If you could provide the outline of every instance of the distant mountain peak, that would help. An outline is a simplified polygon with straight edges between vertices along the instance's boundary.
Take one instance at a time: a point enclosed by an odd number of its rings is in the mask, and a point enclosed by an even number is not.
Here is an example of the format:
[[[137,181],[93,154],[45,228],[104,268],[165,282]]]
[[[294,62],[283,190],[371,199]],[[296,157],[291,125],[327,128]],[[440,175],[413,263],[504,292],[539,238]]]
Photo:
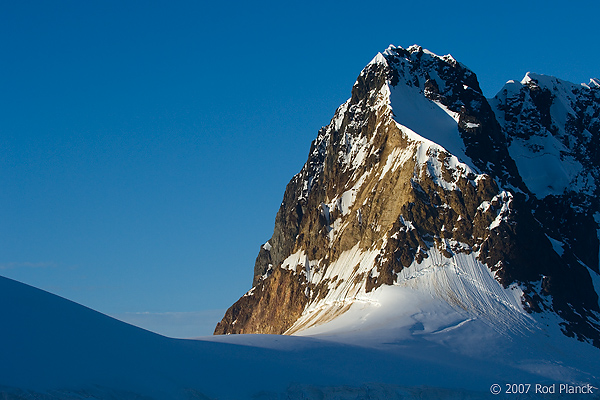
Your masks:
[[[378,52],[374,58],[370,61],[368,65],[375,64],[382,64],[387,65],[387,62],[383,54]]]

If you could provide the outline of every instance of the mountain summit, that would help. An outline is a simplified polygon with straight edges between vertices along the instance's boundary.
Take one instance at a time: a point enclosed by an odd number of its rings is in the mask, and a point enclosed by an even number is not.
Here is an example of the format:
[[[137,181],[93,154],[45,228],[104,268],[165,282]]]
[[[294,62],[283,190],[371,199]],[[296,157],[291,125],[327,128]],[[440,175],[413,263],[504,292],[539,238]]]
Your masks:
[[[481,323],[492,331],[508,335],[553,330],[600,348],[599,259],[600,212],[600,88],[596,79],[580,86],[549,76],[528,73],[521,82],[509,81],[494,99],[485,99],[475,74],[451,56],[439,56],[418,46],[405,48],[391,46],[364,67],[352,89],[351,98],[339,107],[329,125],[321,129],[311,146],[307,162],[287,186],[276,218],[273,236],[261,247],[255,264],[253,287],[228,310],[214,334],[247,333],[303,334],[391,327],[406,316],[414,328],[430,333]],[[386,305],[396,310],[394,318],[373,318]]]

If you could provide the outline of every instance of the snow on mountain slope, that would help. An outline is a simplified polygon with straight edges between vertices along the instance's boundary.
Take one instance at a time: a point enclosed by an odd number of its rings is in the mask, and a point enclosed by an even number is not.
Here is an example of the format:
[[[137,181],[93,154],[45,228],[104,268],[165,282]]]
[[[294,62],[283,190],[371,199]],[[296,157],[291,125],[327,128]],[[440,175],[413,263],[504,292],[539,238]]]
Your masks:
[[[393,109],[394,120],[414,133],[414,138],[426,139],[441,146],[447,151],[457,157],[463,162],[471,162],[465,154],[465,147],[458,130],[458,113],[452,112],[439,102],[433,101],[422,95],[424,89],[425,80],[420,80],[419,86],[415,86],[409,82],[400,82],[391,88],[388,84],[382,88],[382,96],[389,98],[389,106]],[[388,63],[382,55],[375,58],[372,62]],[[406,73],[403,78],[410,75]]]
[[[410,346],[410,340],[419,340],[418,333],[432,329],[424,317],[422,328],[416,324],[409,337],[390,336],[383,329],[381,337],[376,331],[363,345],[364,335],[348,341],[352,334],[347,331],[338,338],[329,334],[326,339],[268,335],[235,335],[186,340],[170,339],[133,327],[51,294],[5,278],[0,278],[0,318],[2,325],[0,336],[0,394],[3,399],[249,399],[354,399],[361,396],[376,399],[404,398],[477,399],[490,397],[490,384],[522,381],[550,383],[549,373],[526,372],[495,359],[485,360],[450,351],[447,346],[432,342],[425,346]],[[597,379],[564,366],[546,364],[547,368],[555,372],[570,372],[562,377],[573,383]],[[446,328],[437,333],[443,336],[462,327],[449,317]],[[379,339],[395,337],[395,343],[387,344]],[[382,348],[372,348],[377,341]]]
[[[459,313],[465,315],[464,322],[479,319],[486,322],[492,330],[502,334],[507,332],[522,333],[534,329],[533,320],[522,308],[521,303],[522,292],[517,285],[505,290],[501,287],[487,268],[477,260],[477,255],[460,253],[447,258],[434,248],[427,252],[427,258],[420,262],[414,261],[410,267],[402,270],[393,287],[409,288],[419,299],[439,299],[441,304],[447,304],[451,314]],[[326,309],[325,318],[329,318],[331,305],[337,303],[344,308],[355,302],[370,304],[380,304],[379,296],[388,291],[373,291],[357,290],[355,294],[348,292],[356,286],[348,287],[342,283],[332,290],[318,303],[310,306],[299,320],[289,329],[287,333],[304,332],[309,327],[321,324],[322,320],[314,315]],[[345,265],[352,265],[356,261],[369,265],[375,257],[350,251],[348,255],[340,257],[328,270],[339,276],[342,282],[352,282],[355,275],[359,272],[360,268],[354,270],[354,275],[346,277],[342,275]],[[420,302],[413,303],[404,298],[405,303],[398,301],[406,311],[419,312]],[[445,312],[440,312],[440,319],[445,320]],[[349,258],[351,254],[355,261]]]
[[[540,199],[550,195],[561,195],[567,191],[574,191],[587,194],[595,194],[600,176],[597,165],[597,132],[600,125],[599,112],[600,92],[597,87],[584,84],[578,85],[550,76],[528,73],[520,82],[509,81],[491,102],[500,122],[510,142],[509,149],[510,155],[516,162],[520,173],[529,189]]]
[[[372,292],[357,296],[355,301],[347,302],[346,312],[323,324],[308,318],[312,325],[302,327],[302,318],[290,329],[299,328],[297,335],[371,347],[388,351],[421,352],[421,356],[437,357],[450,349],[453,358],[468,357],[472,360],[492,361],[498,371],[508,368],[515,368],[552,380],[598,382],[600,367],[600,351],[566,337],[559,331],[557,318],[548,315],[536,316],[524,312],[520,303],[522,292],[516,285],[506,289],[501,288],[486,267],[469,256],[459,255],[449,259],[434,250],[426,261],[420,264],[416,263],[401,272],[397,284],[381,287]]]

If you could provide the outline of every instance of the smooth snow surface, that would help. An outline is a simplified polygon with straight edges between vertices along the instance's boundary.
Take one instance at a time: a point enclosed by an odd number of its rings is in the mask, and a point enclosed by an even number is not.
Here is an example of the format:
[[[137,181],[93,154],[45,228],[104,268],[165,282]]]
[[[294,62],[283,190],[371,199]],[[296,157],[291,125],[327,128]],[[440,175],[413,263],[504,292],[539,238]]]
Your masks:
[[[551,134],[541,136],[535,136],[526,141],[515,138],[509,147],[509,153],[516,163],[520,173],[528,188],[540,198],[544,198],[548,195],[559,195],[564,193],[579,174],[583,171],[583,166],[571,158],[560,155],[568,150],[555,138]],[[543,153],[531,149],[544,149]]]
[[[570,356],[556,361],[545,352],[545,342],[536,342],[532,335],[524,345],[489,330],[485,323],[435,302],[423,293],[415,297],[410,287],[383,287],[378,296],[379,305],[361,302],[353,305],[351,311],[334,322],[340,327],[343,322],[353,320],[357,330],[335,335],[334,329],[321,332],[322,337],[298,337],[267,335],[236,335],[184,340],[166,338],[123,323],[54,295],[5,278],[0,278],[0,317],[3,328],[0,332],[0,392],[4,399],[263,399],[387,399],[394,398],[469,399],[490,398],[489,388],[492,383],[524,382],[549,383],[556,379],[572,382],[599,382],[588,373],[599,371],[597,349],[566,339],[561,342],[560,334],[551,333],[559,347],[548,354]],[[576,356],[581,356],[580,369],[574,368],[570,362]],[[361,329],[357,321],[373,322],[368,330]],[[399,299],[405,303],[402,308],[397,307]],[[469,349],[462,352],[460,344]],[[447,341],[460,347],[448,346]],[[440,320],[435,314],[446,316]]]
[[[417,87],[408,86],[401,83],[395,87],[391,87],[390,100],[394,115],[394,120],[401,125],[409,129],[424,138],[441,146],[451,154],[459,158],[461,162],[472,165],[471,160],[465,155],[465,148],[460,135],[455,114],[448,110],[442,105],[426,98],[423,94],[421,89]]]

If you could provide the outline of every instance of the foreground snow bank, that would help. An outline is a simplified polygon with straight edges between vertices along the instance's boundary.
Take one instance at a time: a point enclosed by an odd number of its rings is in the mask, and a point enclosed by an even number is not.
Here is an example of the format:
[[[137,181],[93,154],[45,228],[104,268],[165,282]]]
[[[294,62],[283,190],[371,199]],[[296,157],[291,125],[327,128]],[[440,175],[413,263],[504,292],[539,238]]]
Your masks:
[[[459,353],[435,341],[419,341],[417,335],[390,343],[380,342],[381,348],[372,347],[373,340],[381,339],[390,340],[390,332],[373,331],[369,346],[362,346],[358,340],[348,340],[348,336],[327,334],[325,338],[258,335],[209,337],[192,340],[169,339],[126,324],[54,295],[8,279],[0,277],[0,319],[2,326],[0,333],[0,398],[7,399],[302,399],[411,399],[415,398],[464,399],[488,398],[490,385],[515,382],[548,383],[553,381],[533,370],[526,371],[495,360],[486,360]],[[589,375],[590,371],[572,369],[576,376],[598,386],[598,378]],[[552,369],[556,360],[548,359],[547,367]],[[599,359],[594,352],[592,360]]]

